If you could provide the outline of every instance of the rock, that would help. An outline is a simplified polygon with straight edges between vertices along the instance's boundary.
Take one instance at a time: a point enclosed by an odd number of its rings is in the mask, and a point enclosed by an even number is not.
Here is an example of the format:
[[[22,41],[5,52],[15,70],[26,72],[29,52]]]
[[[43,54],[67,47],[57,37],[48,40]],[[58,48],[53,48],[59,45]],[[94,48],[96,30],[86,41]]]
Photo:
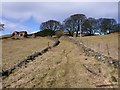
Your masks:
[[[111,60],[110,59],[109,64],[113,64],[113,61]]]
[[[87,56],[94,56],[95,54],[94,50],[89,49],[88,48],[86,52],[85,52]]]
[[[8,70],[3,71],[5,70],[2,71],[2,76],[8,76],[9,72]]]
[[[33,55],[33,57],[38,57],[39,56],[39,52],[35,52]]]
[[[115,68],[120,68],[120,61],[117,60],[113,60],[113,64]]]
[[[42,55],[41,51],[36,53],[40,54],[38,55]]]
[[[51,46],[54,47],[56,46],[61,42],[57,40],[58,41],[54,41],[56,42]]]
[[[44,52],[48,51],[49,48],[48,47],[43,50]]]
[[[107,60],[106,59],[104,55],[101,55],[101,60],[103,61]]]
[[[28,56],[27,55],[27,60],[33,60],[34,58],[34,56],[32,55]]]
[[[107,58],[109,64],[111,64],[109,65],[113,64],[113,59],[110,57]]]
[[[15,70],[16,67],[14,66],[12,67],[11,68],[12,71]]]
[[[23,65],[23,61],[25,60],[22,61],[15,66],[17,67],[21,67]]]
[[[113,82],[117,82],[117,80],[115,76],[111,76],[111,78]]]
[[[101,61],[101,54],[97,52],[95,52],[95,58],[100,61]]]
[[[2,72],[0,72],[0,77],[2,77]]]

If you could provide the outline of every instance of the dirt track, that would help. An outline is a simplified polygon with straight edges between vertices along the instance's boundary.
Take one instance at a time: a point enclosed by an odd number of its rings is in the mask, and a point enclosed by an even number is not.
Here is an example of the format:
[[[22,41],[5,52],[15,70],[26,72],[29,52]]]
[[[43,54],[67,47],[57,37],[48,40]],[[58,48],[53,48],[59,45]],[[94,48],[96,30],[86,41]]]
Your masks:
[[[83,53],[80,50],[76,45],[69,41],[64,38],[61,38],[60,41],[61,43],[56,47],[48,51],[48,52],[41,56],[35,59],[37,60],[34,61],[29,63],[25,66],[21,68],[16,69],[10,76],[4,79],[3,80],[3,87],[10,88],[95,88],[97,84],[98,85],[106,85],[106,87],[111,87],[115,86],[112,84],[117,84],[112,80],[111,76],[113,76],[117,77],[117,70],[110,67],[108,65],[101,62],[99,62],[92,57],[88,57]]]

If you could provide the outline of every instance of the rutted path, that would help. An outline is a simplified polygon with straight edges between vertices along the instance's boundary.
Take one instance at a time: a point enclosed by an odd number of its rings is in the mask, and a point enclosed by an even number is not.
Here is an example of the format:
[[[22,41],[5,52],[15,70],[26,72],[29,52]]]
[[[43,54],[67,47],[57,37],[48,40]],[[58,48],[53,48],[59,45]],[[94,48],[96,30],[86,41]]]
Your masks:
[[[76,45],[64,38],[61,38],[60,41],[61,42],[57,47],[53,48],[52,49],[41,56],[36,58],[36,60],[32,62],[29,63],[21,68],[16,69],[15,72],[14,72],[7,77],[8,78],[3,79],[3,87],[10,88],[52,88],[93,88],[100,84],[106,85],[107,83],[108,87],[112,87],[112,86],[117,83],[111,82],[110,76],[112,71],[116,71],[113,68],[108,66],[108,65],[101,62],[99,62],[92,57],[88,57],[83,53],[80,50]],[[89,70],[85,68],[88,67],[89,69]]]

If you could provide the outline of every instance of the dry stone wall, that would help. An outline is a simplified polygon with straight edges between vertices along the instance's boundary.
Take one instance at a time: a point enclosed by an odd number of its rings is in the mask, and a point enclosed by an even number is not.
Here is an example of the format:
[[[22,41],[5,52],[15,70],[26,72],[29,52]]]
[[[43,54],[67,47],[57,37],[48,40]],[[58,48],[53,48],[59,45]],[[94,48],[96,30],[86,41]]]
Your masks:
[[[52,46],[49,46],[40,51],[36,52],[33,53],[33,54],[26,57],[17,64],[10,68],[6,70],[2,70],[2,72],[0,72],[0,77],[4,77],[3,76],[5,77],[8,76],[17,68],[21,67],[26,64],[34,60],[35,60],[35,58],[39,56],[44,54],[46,52],[53,47],[57,46],[60,42],[59,40],[55,39],[54,38],[54,42]],[[52,40],[53,40],[53,39],[52,38]]]
[[[88,56],[93,56],[96,60],[101,61],[105,63],[108,63],[110,65],[116,67],[114,68],[119,68],[120,70],[120,60],[114,59],[110,57],[104,55],[91,49],[92,48],[89,48],[86,46],[81,42],[71,37],[64,36],[64,38],[65,38],[71,41],[79,47],[82,52],[83,52]]]
[[[81,42],[71,37],[64,36],[61,38],[64,38],[72,42],[78,46],[82,52],[84,52],[87,56],[91,56],[95,58],[96,60],[101,61],[105,63],[111,64],[109,65],[116,67],[114,68],[119,68],[120,70],[120,61],[112,58],[110,57],[106,57],[108,56],[103,55],[100,53],[95,51],[90,48],[89,48],[86,46]],[[31,61],[35,60],[35,58],[43,54],[53,47],[57,46],[60,42],[59,40],[55,39],[53,40],[55,41],[52,46],[49,46],[38,52],[36,52],[33,54],[26,57],[17,64],[10,68],[11,69],[6,70],[2,70],[2,72],[0,72],[0,77],[5,76],[5,77],[10,75],[15,69],[24,65],[30,62]]]

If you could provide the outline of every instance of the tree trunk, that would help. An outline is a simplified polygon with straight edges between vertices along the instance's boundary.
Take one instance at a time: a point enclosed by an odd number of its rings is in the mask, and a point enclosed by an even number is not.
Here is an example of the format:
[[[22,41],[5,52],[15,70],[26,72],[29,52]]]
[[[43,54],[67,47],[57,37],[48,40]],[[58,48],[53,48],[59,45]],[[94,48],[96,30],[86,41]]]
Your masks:
[[[78,28],[76,32],[76,37],[78,37],[78,31],[80,31],[80,25],[78,23]]]
[[[76,37],[78,37],[78,31],[76,31]]]

